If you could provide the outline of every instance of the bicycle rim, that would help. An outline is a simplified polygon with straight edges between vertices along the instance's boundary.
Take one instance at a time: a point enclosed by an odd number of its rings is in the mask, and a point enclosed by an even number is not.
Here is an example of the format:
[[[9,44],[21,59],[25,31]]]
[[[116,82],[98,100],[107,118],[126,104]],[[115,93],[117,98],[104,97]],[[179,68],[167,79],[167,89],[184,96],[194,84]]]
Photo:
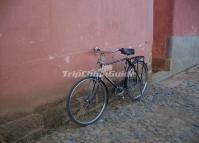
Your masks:
[[[104,111],[107,104],[107,91],[105,85],[100,81],[92,77],[88,77],[81,80],[74,85],[69,95],[68,102],[68,109],[69,115],[74,122],[82,126],[88,125],[93,123],[98,120]]]
[[[127,80],[128,93],[131,98],[135,100],[140,98],[140,97],[145,94],[144,93],[147,87],[148,82],[147,81],[148,76],[147,75],[147,69],[146,65],[142,64],[144,63],[142,62],[137,61],[139,62],[135,64],[135,70],[131,67],[129,71],[128,72],[128,82]],[[135,71],[136,69],[136,73]]]

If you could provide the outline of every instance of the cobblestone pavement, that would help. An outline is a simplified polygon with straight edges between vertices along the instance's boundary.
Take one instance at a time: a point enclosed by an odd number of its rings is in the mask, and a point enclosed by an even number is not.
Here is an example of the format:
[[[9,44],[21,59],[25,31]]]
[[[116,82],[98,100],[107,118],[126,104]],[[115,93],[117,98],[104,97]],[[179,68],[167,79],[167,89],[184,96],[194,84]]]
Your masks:
[[[133,102],[126,98],[126,100],[116,100],[108,106],[101,120],[94,124],[86,127],[77,127],[71,123],[69,126],[62,127],[51,134],[44,137],[40,139],[36,143],[78,143],[82,142],[93,143],[153,143],[162,143],[160,142],[169,143],[199,143],[199,66],[197,66],[173,77],[158,84],[154,84],[149,88],[145,97],[142,101],[138,102]]]

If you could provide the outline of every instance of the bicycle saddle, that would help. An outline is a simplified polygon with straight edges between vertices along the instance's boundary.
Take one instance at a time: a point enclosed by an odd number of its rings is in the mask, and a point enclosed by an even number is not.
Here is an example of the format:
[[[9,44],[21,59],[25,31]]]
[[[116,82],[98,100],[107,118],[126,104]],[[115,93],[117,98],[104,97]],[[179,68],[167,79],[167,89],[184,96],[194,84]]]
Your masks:
[[[135,54],[135,50],[131,48],[122,48],[118,50],[122,53],[120,54],[129,55],[134,55]]]

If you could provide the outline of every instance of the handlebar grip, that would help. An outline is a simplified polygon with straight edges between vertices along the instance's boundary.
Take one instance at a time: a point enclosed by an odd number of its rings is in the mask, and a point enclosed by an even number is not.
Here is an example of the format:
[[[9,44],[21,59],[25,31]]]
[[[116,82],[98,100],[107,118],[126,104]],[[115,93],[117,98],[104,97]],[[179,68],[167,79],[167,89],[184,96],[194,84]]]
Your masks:
[[[96,47],[93,49],[95,53],[98,52],[102,51],[99,49],[101,48]]]

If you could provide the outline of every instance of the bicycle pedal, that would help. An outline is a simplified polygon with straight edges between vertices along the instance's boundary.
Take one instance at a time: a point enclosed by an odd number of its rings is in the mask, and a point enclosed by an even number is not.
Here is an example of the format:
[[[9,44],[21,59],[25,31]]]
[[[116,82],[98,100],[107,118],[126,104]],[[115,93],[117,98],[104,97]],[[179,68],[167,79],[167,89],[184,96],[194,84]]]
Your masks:
[[[123,96],[124,92],[125,91],[120,91],[122,92],[117,92],[118,97],[119,96]]]
[[[115,93],[120,96],[123,96],[124,91],[123,88],[119,87],[117,89],[116,87]]]
[[[122,98],[124,101],[124,95],[120,94],[122,95],[118,95],[117,93],[117,97],[119,98]]]

